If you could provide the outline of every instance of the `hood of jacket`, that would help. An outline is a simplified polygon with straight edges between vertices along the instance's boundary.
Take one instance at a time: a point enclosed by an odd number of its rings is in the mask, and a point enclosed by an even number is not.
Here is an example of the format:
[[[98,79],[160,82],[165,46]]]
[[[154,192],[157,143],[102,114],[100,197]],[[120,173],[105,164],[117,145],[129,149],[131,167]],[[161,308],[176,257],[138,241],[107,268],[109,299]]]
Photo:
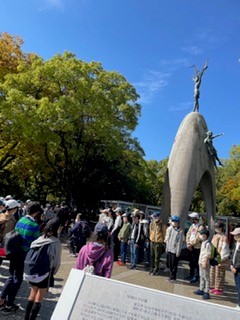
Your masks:
[[[90,242],[88,245],[88,249],[86,253],[88,260],[91,265],[95,263],[95,261],[97,261],[103,255],[106,250],[105,246],[97,243],[95,242]]]
[[[41,247],[41,246],[54,243],[59,242],[61,241],[57,238],[53,236],[51,237],[47,237],[45,238],[44,236],[40,236],[40,237],[31,243],[31,248]]]

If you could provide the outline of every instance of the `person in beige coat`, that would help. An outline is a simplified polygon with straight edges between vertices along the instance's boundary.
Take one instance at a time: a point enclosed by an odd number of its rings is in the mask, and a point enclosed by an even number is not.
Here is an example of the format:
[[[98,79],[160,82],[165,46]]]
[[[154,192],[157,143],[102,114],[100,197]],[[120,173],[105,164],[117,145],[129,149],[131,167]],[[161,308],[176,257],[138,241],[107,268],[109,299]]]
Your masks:
[[[198,263],[199,259],[201,244],[199,232],[203,229],[202,223],[201,225],[200,220],[199,213],[193,212],[189,214],[189,217],[192,218],[192,224],[189,229],[186,235],[186,239],[187,247],[189,255],[190,278],[190,283],[194,283],[199,281],[199,267]]]

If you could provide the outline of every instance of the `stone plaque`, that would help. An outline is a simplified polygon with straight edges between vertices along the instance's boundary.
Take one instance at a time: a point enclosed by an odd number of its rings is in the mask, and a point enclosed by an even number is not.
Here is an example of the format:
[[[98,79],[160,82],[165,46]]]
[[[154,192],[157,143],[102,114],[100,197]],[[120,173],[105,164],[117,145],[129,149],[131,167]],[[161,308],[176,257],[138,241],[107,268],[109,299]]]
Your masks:
[[[240,320],[240,311],[233,308],[217,305],[209,302],[192,299],[160,291],[154,290],[96,276],[85,274],[83,271],[72,269],[70,274],[51,319],[56,320],[120,320],[183,320],[224,320],[228,319],[235,320]]]

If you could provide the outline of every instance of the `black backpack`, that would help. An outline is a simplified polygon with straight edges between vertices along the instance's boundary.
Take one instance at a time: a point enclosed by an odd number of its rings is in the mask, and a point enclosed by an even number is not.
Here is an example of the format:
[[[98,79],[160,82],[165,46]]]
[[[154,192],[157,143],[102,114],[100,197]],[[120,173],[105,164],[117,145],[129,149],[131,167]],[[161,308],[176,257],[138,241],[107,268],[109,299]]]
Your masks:
[[[50,244],[47,244],[42,246],[31,248],[28,252],[25,259],[24,264],[24,274],[30,276],[42,276],[50,272],[50,257],[49,252]]]
[[[12,230],[5,235],[2,244],[2,246],[5,250],[6,255],[6,259],[12,260],[13,259],[17,259],[23,252],[22,243],[23,239],[19,232],[15,230]]]

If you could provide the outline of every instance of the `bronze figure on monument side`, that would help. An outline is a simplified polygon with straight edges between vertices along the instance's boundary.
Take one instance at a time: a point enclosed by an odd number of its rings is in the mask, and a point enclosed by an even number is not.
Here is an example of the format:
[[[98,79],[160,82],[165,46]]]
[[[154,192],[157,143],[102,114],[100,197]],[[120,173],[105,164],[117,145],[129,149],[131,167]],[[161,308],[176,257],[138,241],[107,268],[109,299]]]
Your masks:
[[[217,169],[216,160],[217,160],[220,166],[224,166],[223,165],[218,157],[217,152],[217,151],[213,145],[213,144],[212,140],[217,137],[224,135],[224,133],[219,134],[215,135],[213,135],[212,131],[207,131],[206,133],[207,137],[204,139],[204,143],[206,144],[208,152],[212,159],[213,159],[214,165]]]

